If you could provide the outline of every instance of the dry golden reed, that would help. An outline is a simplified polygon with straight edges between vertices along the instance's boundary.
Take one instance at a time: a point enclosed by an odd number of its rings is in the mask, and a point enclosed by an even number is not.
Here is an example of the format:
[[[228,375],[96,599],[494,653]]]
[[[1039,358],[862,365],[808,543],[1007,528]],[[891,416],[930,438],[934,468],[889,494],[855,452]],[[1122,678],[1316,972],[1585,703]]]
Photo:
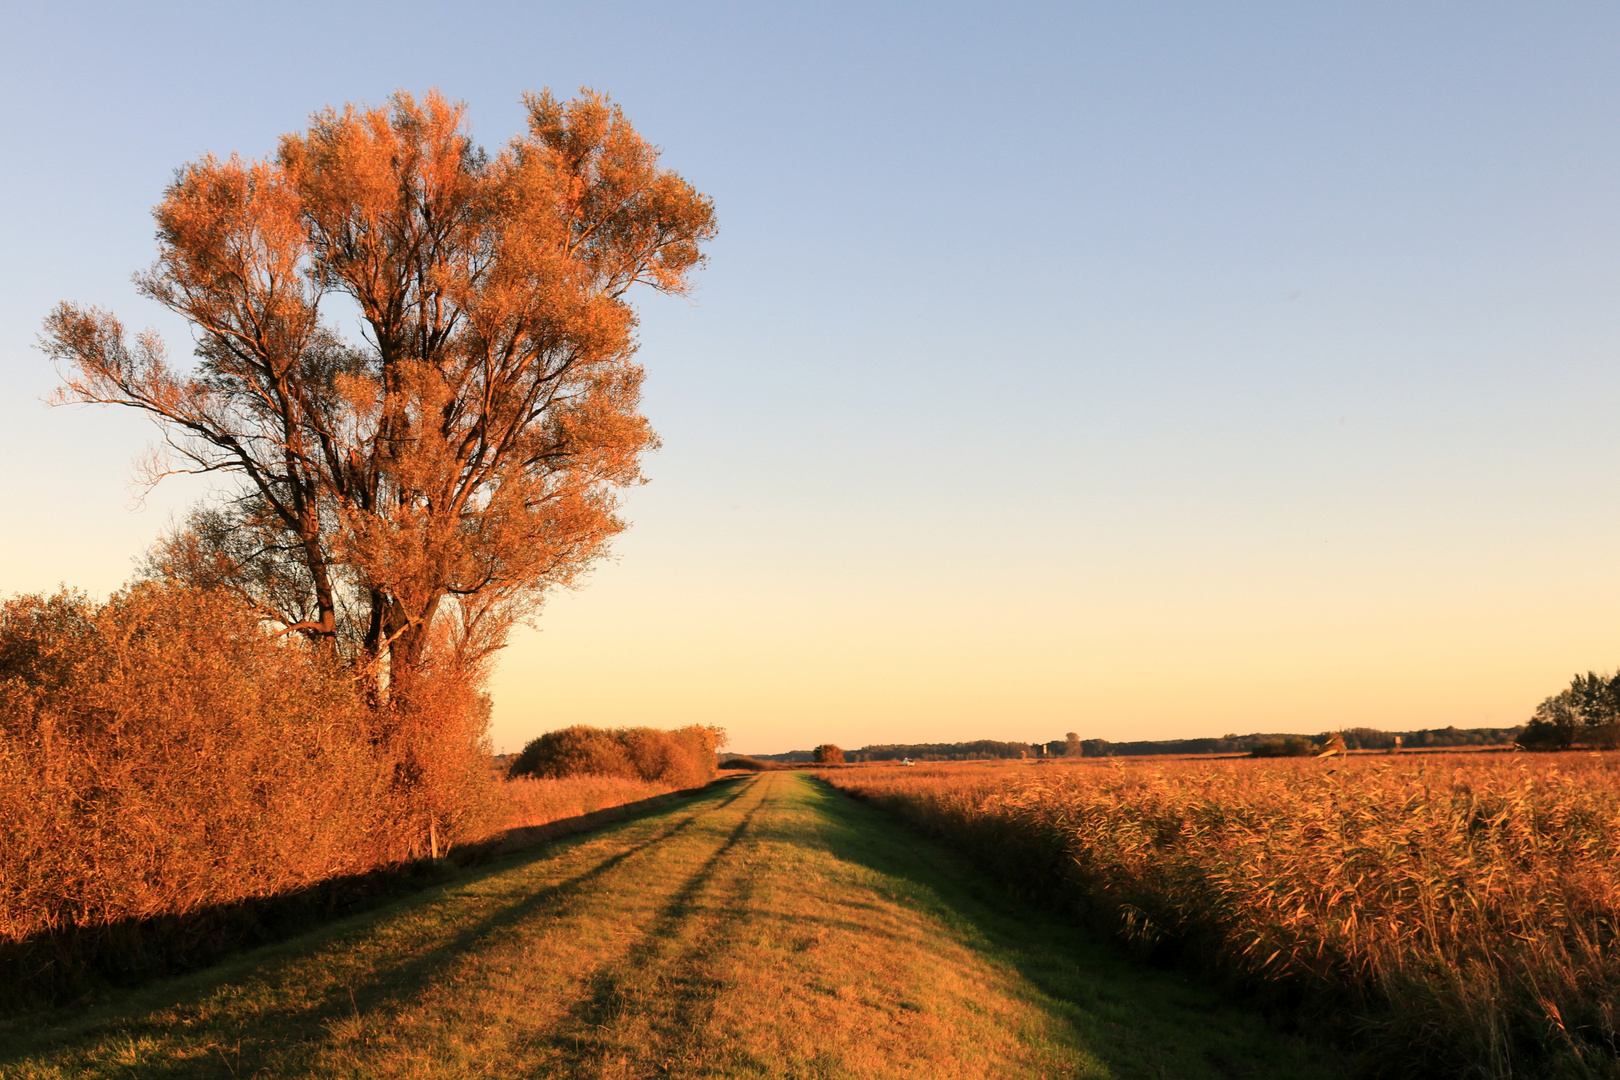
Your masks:
[[[671,785],[617,776],[582,775],[558,779],[524,776],[499,782],[496,790],[503,811],[501,819],[503,828],[519,828],[537,826],[667,794],[675,790]]]
[[[1491,754],[1303,760],[1206,760],[1034,766],[846,770],[824,774],[836,786],[890,805],[921,825],[972,848],[1018,882],[1059,887],[1113,921],[1124,935],[1146,945],[1172,946],[1244,981],[1297,994],[1341,1032],[1352,1034],[1389,1071],[1477,1076],[1608,1075],[1615,1067],[1620,1023],[1620,759],[1592,754],[1526,755]]]

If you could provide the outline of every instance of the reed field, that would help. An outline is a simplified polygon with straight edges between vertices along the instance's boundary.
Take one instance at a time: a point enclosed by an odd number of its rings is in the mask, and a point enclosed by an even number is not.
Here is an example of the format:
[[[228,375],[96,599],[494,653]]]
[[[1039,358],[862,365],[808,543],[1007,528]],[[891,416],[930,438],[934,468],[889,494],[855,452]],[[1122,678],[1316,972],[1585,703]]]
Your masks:
[[[1328,759],[1121,761],[832,769],[820,774],[834,786],[885,806],[970,852],[1014,886],[1062,898],[1086,918],[1101,920],[1139,947],[1258,989],[1266,1000],[1298,1002],[1302,1021],[1359,1048],[1381,1074],[1488,1077],[1617,1075],[1620,1034],[1620,758],[1590,753],[1536,754],[1363,755]]]

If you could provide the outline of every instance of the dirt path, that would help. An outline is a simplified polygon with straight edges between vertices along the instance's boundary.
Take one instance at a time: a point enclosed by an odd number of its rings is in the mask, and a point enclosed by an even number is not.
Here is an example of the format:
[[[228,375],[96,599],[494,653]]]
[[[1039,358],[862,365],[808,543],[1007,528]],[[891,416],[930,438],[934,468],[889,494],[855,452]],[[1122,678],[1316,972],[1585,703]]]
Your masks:
[[[1177,977],[1128,964],[1051,916],[1017,905],[949,855],[879,814],[799,774],[771,773],[714,788],[695,799],[511,861],[383,910],[189,978],[146,989],[33,1047],[0,1052],[0,1075],[24,1077],[922,1077],[1332,1077],[1333,1064]]]

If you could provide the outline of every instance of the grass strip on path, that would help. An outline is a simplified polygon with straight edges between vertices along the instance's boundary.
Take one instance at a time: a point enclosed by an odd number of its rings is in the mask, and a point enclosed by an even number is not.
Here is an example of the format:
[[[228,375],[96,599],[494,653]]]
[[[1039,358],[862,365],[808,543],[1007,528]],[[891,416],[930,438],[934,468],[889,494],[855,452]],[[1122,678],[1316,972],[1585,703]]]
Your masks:
[[[1333,1077],[1338,1064],[1176,975],[1134,966],[1059,919],[1014,902],[945,850],[801,773],[767,773],[710,789],[691,800],[531,853],[306,937],[260,950],[229,965],[141,990],[57,1030],[13,1035],[0,1049],[0,1076],[26,1078],[111,1077],[897,1077],[942,1078]]]

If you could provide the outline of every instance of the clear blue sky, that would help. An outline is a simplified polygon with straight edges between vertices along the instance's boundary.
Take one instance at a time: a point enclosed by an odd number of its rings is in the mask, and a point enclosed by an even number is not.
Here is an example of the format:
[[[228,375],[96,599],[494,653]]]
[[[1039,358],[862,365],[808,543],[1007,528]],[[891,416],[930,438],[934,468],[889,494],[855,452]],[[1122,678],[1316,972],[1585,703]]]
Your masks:
[[[562,723],[723,723],[740,751],[919,739],[1183,736],[1238,731],[1517,723],[1574,671],[1620,663],[1620,365],[1620,63],[1620,9],[1595,4],[861,5],[448,4],[94,5],[13,4],[0,13],[0,84],[5,91],[0,317],[0,591],[117,587],[137,554],[201,488],[175,483],[132,511],[131,462],[151,437],[137,417],[40,405],[55,377],[31,345],[45,311],[62,298],[99,303],[189,349],[185,330],[133,294],[128,275],[152,260],[151,207],[175,167],[207,151],[264,155],[315,108],[435,87],[468,103],[476,137],[494,147],[518,130],[522,90],[608,90],[675,168],[715,199],[722,230],[692,302],[643,298],[647,410],[664,439],[616,557],[515,641],[496,678],[496,743],[505,748]]]

